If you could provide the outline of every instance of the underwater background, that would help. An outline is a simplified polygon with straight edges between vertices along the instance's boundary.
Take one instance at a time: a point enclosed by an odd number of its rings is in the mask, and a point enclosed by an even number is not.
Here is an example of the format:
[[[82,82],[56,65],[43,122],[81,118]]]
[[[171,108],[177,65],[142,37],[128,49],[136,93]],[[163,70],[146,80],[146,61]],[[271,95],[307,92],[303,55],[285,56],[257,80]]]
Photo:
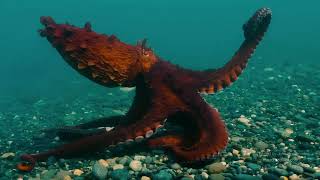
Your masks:
[[[39,149],[48,149],[57,143],[45,138],[39,141],[48,146],[36,147],[35,137],[42,129],[74,124],[87,121],[94,118],[124,113],[130,106],[134,92],[117,88],[109,89],[95,84],[71,69],[45,39],[40,37],[37,30],[42,28],[39,20],[40,16],[52,16],[58,24],[66,22],[82,27],[87,21],[91,22],[93,30],[99,33],[114,34],[122,41],[133,44],[144,38],[148,38],[148,43],[160,57],[173,63],[192,69],[218,68],[225,64],[238,48],[243,40],[242,24],[260,7],[270,7],[273,12],[273,18],[265,37],[258,47],[243,74],[233,86],[216,95],[210,95],[203,97],[218,108],[227,125],[233,139],[223,155],[209,166],[193,169],[182,167],[162,151],[138,152],[121,155],[114,164],[119,164],[120,158],[134,159],[138,155],[143,156],[142,164],[153,164],[146,173],[131,171],[129,166],[130,162],[123,163],[124,169],[128,169],[127,177],[139,179],[144,176],[156,179],[163,173],[166,178],[213,178],[217,179],[250,178],[261,178],[268,175],[272,178],[315,179],[320,177],[320,126],[319,122],[320,118],[320,20],[319,1],[265,0],[258,1],[248,0],[235,1],[227,0],[223,1],[205,0],[198,1],[182,0],[171,1],[167,0],[152,1],[106,0],[85,1],[79,0],[32,1],[18,0],[0,0],[1,27],[0,32],[0,59],[1,63],[0,80],[0,179],[16,179],[20,177],[28,178],[57,179],[67,176],[71,178],[98,178],[91,168],[99,158],[94,157],[53,162],[48,162],[28,175],[15,171],[15,164],[19,162],[18,155],[24,152],[34,152]],[[257,155],[251,159],[243,158],[246,149],[253,149]],[[245,117],[259,128],[252,129],[245,124],[241,124],[241,117]],[[110,165],[106,178],[117,179]],[[85,173],[79,176],[74,174],[74,169],[79,169]],[[115,155],[104,157],[110,161]],[[150,162],[146,160],[151,157]]]

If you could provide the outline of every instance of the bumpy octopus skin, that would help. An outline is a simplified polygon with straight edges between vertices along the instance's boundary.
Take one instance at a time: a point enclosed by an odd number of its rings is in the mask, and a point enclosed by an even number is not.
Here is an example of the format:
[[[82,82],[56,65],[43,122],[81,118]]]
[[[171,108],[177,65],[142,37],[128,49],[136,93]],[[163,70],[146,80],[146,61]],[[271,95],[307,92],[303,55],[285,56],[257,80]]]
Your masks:
[[[41,23],[46,27],[38,32],[48,40],[70,66],[77,71],[91,80],[106,87],[114,87],[118,86],[129,87],[136,86],[136,94],[131,107],[125,115],[102,118],[76,126],[60,128],[56,130],[61,139],[71,140],[71,142],[46,152],[35,154],[25,154],[21,156],[22,162],[16,167],[22,171],[32,171],[37,161],[45,161],[49,156],[60,157],[73,157],[83,153],[92,152],[120,144],[129,144],[143,140],[150,148],[164,148],[172,151],[180,162],[196,162],[209,159],[225,148],[228,141],[228,134],[225,126],[217,110],[209,106],[202,98],[200,93],[212,94],[230,85],[236,80],[246,66],[251,55],[263,37],[271,20],[271,10],[267,8],[261,8],[243,25],[244,41],[228,63],[218,69],[212,69],[201,71],[193,71],[182,68],[163,60],[154,53],[152,49],[148,48],[145,40],[140,41],[135,45],[125,44],[113,35],[110,36],[93,32],[89,23],[85,24],[84,28],[80,28],[67,24],[58,24],[50,17],[41,17]],[[157,129],[163,127],[166,121],[174,122],[182,127],[183,131],[165,131],[159,134]],[[113,126],[115,128],[101,128]]]

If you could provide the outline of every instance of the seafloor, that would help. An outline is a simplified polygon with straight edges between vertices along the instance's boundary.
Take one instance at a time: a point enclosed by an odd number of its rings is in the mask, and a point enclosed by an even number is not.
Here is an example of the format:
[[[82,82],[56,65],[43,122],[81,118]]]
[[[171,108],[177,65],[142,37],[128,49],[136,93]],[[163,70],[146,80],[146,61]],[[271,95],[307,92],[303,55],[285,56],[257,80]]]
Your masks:
[[[111,93],[101,93],[89,92],[75,99],[71,98],[5,97],[0,98],[0,179],[59,179],[63,180],[74,179],[144,179],[166,180],[173,179],[212,179],[217,180],[230,179],[257,180],[288,179],[292,180],[301,179],[320,179],[320,66],[283,64],[275,66],[250,65],[238,81],[221,93],[205,96],[206,101],[218,108],[229,130],[230,140],[227,148],[208,165],[196,168],[185,167],[175,162],[173,157],[168,153],[162,150],[148,150],[138,146],[126,147],[121,147],[114,150],[107,150],[103,153],[92,154],[74,159],[57,159],[51,158],[46,162],[40,162],[31,173],[21,173],[14,168],[19,159],[19,154],[53,147],[60,143],[57,138],[45,136],[40,130],[42,129],[74,124],[87,121],[94,118],[124,113],[130,105],[134,93],[123,90],[115,90]]]

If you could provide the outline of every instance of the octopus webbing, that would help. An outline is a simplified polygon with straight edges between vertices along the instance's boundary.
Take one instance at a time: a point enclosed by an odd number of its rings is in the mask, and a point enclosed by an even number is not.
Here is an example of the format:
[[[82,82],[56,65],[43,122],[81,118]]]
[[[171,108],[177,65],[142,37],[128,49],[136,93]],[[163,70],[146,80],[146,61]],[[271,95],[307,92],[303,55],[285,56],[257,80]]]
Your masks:
[[[232,57],[230,61],[220,68],[200,71],[189,70],[170,63],[157,56],[151,48],[147,46],[146,40],[141,40],[135,45],[130,45],[120,41],[115,35],[98,34],[92,30],[90,23],[86,23],[82,29],[68,24],[58,24],[50,17],[41,17],[40,21],[45,28],[39,31],[40,35],[46,38],[72,68],[89,79],[103,86],[110,87],[136,87],[136,93],[131,107],[125,115],[113,116],[95,120],[75,126],[55,129],[60,138],[71,142],[45,152],[34,154],[25,154],[21,156],[22,162],[16,167],[23,171],[32,171],[37,161],[44,161],[51,156],[59,158],[73,157],[84,153],[93,152],[116,145],[144,141],[149,148],[163,148],[173,152],[179,162],[196,162],[209,159],[216,155],[226,147],[228,142],[228,135],[226,127],[217,110],[206,103],[202,98],[201,94],[213,94],[231,85],[243,71],[255,49],[263,37],[268,28],[271,18],[271,10],[267,8],[261,8],[243,25],[244,39],[240,47]],[[172,122],[181,127],[182,131],[157,131],[168,122]]]

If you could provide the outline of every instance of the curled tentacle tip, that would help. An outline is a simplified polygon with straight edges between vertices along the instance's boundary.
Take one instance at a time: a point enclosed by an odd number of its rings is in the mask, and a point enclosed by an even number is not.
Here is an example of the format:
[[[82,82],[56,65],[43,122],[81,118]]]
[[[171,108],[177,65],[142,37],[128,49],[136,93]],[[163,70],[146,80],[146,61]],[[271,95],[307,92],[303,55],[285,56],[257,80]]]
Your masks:
[[[24,172],[28,172],[33,171],[31,170],[35,167],[32,165],[28,164],[24,162],[22,162],[18,164],[17,167],[18,170]]]
[[[258,10],[257,10],[255,14],[243,25],[244,34],[246,39],[255,39],[260,38],[262,37],[264,32],[266,31],[271,20],[272,12],[270,8],[262,8]]]
[[[28,172],[32,171],[33,167],[34,168],[36,161],[31,155],[25,154],[23,155],[21,155],[20,158],[22,161],[26,161],[24,162],[20,162],[22,163],[17,164],[17,169],[24,172]]]

